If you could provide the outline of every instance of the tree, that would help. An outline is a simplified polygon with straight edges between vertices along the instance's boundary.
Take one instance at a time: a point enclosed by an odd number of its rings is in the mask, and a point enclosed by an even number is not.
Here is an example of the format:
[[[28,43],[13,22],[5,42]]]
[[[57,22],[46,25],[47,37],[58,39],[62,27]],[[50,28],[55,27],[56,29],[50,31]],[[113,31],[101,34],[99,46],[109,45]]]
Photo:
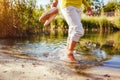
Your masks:
[[[104,4],[103,0],[92,0],[92,4],[93,12],[96,16],[97,13],[97,15],[101,15],[100,14],[103,8]]]
[[[103,0],[87,0],[87,2],[91,5],[93,12],[93,14],[98,15],[101,13],[102,8],[104,4]],[[84,11],[85,11],[85,10],[84,9]]]
[[[104,7],[104,11],[107,12],[115,11],[117,8],[120,8],[120,2],[115,1],[111,1],[107,3]]]

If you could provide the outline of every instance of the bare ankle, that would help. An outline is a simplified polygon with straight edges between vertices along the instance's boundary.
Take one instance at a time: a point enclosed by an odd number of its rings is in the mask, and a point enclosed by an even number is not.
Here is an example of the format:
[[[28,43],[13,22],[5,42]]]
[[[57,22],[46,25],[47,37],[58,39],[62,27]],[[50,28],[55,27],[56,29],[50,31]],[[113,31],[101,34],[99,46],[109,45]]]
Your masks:
[[[67,55],[70,60],[72,61],[76,61],[76,60],[72,52],[74,51],[68,51]]]

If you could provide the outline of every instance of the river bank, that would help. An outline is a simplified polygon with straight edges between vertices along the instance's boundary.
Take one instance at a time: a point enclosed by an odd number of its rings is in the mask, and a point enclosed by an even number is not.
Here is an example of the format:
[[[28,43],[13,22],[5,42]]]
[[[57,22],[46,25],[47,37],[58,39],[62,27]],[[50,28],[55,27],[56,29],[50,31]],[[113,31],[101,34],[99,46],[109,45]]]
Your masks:
[[[66,41],[67,37],[66,33],[61,32],[61,33],[50,33],[47,35],[43,34],[45,35],[39,36],[34,38],[34,37],[26,39],[1,39],[0,42],[0,80],[120,80],[120,55],[119,51],[120,47],[119,44],[120,40],[119,39],[119,32],[110,34],[109,35],[105,33],[103,34],[98,34],[94,32],[87,33],[80,41],[80,44],[77,44],[76,48],[79,49],[75,52],[81,52],[77,54],[74,54],[77,60],[80,62],[76,64],[72,64],[64,62],[60,60],[60,56],[64,56],[63,53],[67,53],[61,49],[65,49],[66,45]],[[102,63],[95,60],[96,56],[97,57],[101,58],[101,53],[106,55],[102,56],[105,60],[102,61]],[[51,52],[51,55],[48,54]],[[103,46],[101,45],[106,44]]]
[[[49,60],[43,58],[35,59],[23,59],[14,57],[9,55],[10,54],[5,54],[2,52],[0,52],[0,80],[120,80],[120,68],[110,67],[111,66],[106,66],[107,64],[108,63],[112,61],[108,61],[104,63],[103,64],[103,65],[94,66],[88,67],[79,65],[79,68],[76,68],[65,63],[58,61],[57,62],[51,59],[47,59]],[[118,64],[119,66],[119,63]]]

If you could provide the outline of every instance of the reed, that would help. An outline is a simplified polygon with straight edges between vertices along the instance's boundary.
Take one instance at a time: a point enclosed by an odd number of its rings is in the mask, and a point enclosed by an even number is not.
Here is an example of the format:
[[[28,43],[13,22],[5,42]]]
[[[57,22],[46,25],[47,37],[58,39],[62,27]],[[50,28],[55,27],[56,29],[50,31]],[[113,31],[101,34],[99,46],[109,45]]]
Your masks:
[[[34,32],[35,34],[36,28],[39,26],[37,25],[42,25],[42,23],[38,23],[38,18],[37,20],[38,15],[38,11],[39,13],[40,14],[39,10],[38,9],[36,13],[36,4],[35,0],[34,1],[32,0],[0,0],[0,29],[1,27],[0,32],[0,37],[21,37],[29,35],[29,33]],[[33,28],[34,26],[34,30]]]
[[[115,23],[119,29],[120,27],[120,17],[116,17],[115,19]]]
[[[93,17],[95,16],[88,17],[90,16],[85,16],[82,18],[82,22],[85,29],[88,29],[88,31],[94,30],[101,31],[105,31],[103,32],[110,31],[118,30],[119,28],[117,25],[108,20],[106,16],[97,16]]]
[[[36,8],[36,0],[0,0],[0,32],[0,37],[20,37],[29,36],[31,34],[36,34],[40,33],[40,31],[45,29],[45,26],[44,28],[43,23],[41,23],[38,21],[40,16],[44,13],[45,9],[41,6],[38,8]],[[102,16],[90,16],[92,17],[87,16],[83,16],[82,19],[83,27],[84,27],[86,31],[101,31],[99,32],[108,31],[114,31],[120,29],[120,17],[112,17],[115,19],[112,21],[110,21],[108,17]],[[68,29],[68,26],[65,20],[61,14],[59,14],[51,23],[49,28],[47,27],[49,29],[53,29],[51,30],[58,29]],[[47,6],[47,10],[48,9],[50,5]]]
[[[120,29],[119,24],[119,19],[116,18],[116,19],[115,23],[111,22],[106,16],[83,16],[81,21],[82,21],[83,26],[86,31],[99,31],[103,32],[114,31]],[[55,26],[56,29],[61,28],[59,29],[64,29],[68,28],[68,26],[64,18],[60,16],[58,17],[56,17],[56,19],[52,21],[51,25],[49,26]]]

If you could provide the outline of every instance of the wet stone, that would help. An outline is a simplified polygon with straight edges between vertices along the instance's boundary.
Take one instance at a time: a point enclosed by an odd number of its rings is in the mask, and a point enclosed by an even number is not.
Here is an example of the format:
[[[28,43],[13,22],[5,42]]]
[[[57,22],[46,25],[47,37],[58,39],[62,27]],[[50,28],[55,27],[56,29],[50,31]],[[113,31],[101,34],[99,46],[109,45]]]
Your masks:
[[[22,68],[26,67],[22,64],[22,66],[21,64]]]
[[[3,71],[3,73],[6,73],[8,71]]]
[[[104,77],[110,77],[110,75],[106,74],[105,73]]]

